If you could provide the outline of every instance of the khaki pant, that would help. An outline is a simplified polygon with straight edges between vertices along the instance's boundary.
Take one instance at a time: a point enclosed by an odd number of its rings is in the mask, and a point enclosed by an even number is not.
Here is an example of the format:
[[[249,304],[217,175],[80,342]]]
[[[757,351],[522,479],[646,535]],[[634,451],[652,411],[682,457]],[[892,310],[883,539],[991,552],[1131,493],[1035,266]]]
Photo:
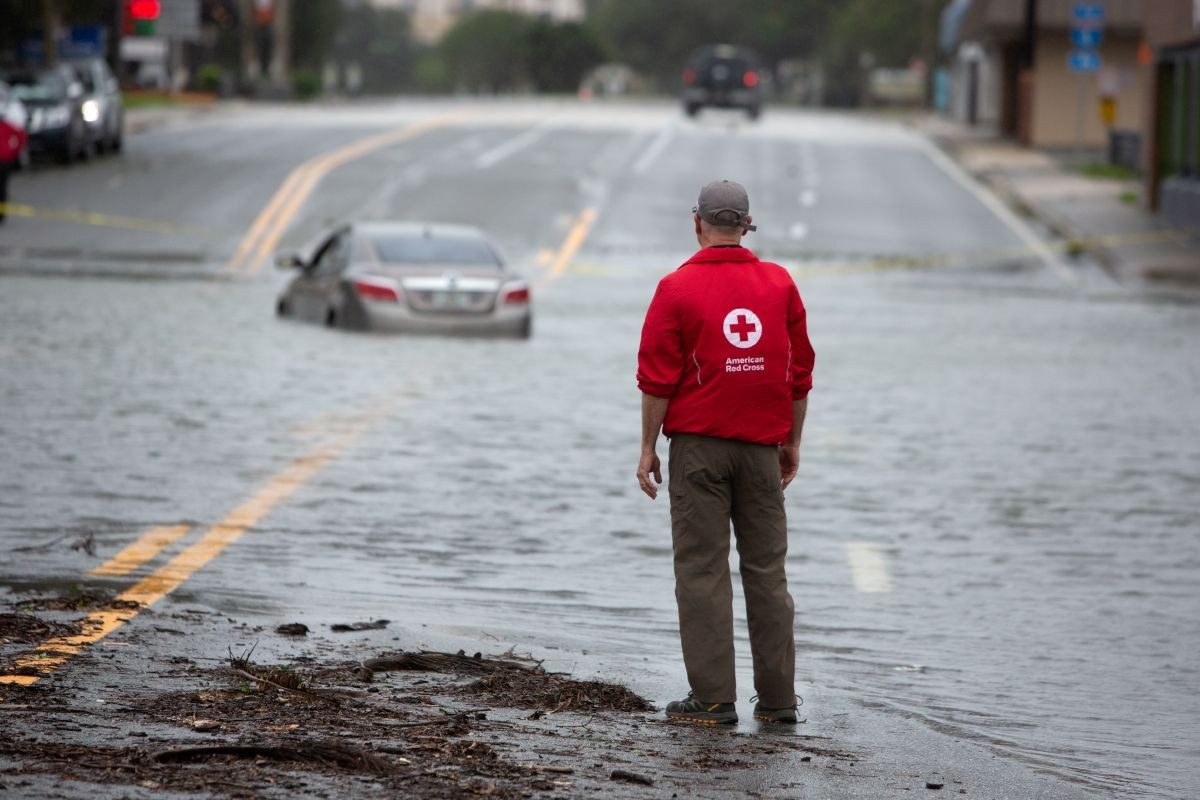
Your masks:
[[[785,569],[787,533],[777,447],[680,433],[670,443],[669,480],[676,589],[683,654],[689,682],[696,698],[712,703],[736,701],[731,577],[729,571],[730,521],[736,541],[746,605],[756,690],[762,705],[773,708],[794,706],[794,603],[787,589]]]

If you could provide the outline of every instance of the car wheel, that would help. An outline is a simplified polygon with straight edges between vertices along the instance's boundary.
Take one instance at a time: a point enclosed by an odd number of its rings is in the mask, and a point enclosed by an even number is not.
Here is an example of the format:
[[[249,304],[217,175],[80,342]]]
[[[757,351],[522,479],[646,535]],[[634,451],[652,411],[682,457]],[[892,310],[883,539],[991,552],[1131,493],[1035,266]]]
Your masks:
[[[688,117],[692,118],[696,117],[700,109],[699,105],[689,104],[685,106],[685,112]]]
[[[109,144],[109,149],[113,154],[122,152],[123,142],[123,136],[119,128],[113,136]]]
[[[750,120],[754,121],[758,120],[761,116],[762,110],[760,106],[752,106],[747,109],[747,113]]]
[[[327,312],[325,319],[325,326],[331,328],[335,328],[339,326],[339,320],[338,315],[335,309],[331,308]]]
[[[282,298],[277,301],[276,310],[277,317],[286,317],[290,316],[290,309],[286,301]]]
[[[76,143],[69,136],[64,142],[57,154],[57,161],[64,165],[70,165],[75,160],[76,152]]]
[[[530,339],[532,335],[532,315],[526,317],[518,334],[519,338],[524,339]]]

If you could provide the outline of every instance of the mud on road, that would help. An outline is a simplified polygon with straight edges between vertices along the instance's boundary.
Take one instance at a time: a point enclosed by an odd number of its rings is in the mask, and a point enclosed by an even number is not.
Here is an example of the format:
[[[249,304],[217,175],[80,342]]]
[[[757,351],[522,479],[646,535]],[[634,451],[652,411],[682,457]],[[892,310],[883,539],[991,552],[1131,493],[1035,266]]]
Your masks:
[[[718,797],[783,753],[810,769],[843,770],[856,759],[823,738],[799,735],[790,728],[755,736],[665,722],[648,701],[619,685],[550,673],[531,657],[510,650],[498,655],[373,649],[361,640],[305,634],[302,624],[249,632],[294,655],[289,659],[256,658],[256,645],[197,659],[189,648],[175,648],[177,655],[155,657],[140,635],[129,636],[118,654],[88,653],[34,685],[1,687],[0,726],[9,733],[0,744],[0,787],[6,797],[322,796],[491,797],[498,798],[604,796],[639,797]],[[106,606],[103,594],[75,593],[19,600],[0,616],[0,656],[6,664],[33,642],[74,629],[69,615]],[[247,627],[225,616],[194,611],[157,620],[156,634],[209,642],[246,639]]]

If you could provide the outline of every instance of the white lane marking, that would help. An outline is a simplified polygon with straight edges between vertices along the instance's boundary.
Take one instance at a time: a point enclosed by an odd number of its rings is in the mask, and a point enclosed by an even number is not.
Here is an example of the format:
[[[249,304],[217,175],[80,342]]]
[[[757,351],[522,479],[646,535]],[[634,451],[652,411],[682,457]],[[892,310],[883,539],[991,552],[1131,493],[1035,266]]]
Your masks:
[[[789,229],[789,236],[795,240],[801,240],[807,237],[808,233],[808,229],[807,225],[801,222],[796,222],[791,225]]]
[[[817,201],[817,192],[813,189],[804,189],[799,196],[799,201],[802,207],[811,207],[815,205]]]
[[[923,138],[918,141],[928,157],[950,177],[974,196],[999,218],[1042,262],[1045,266],[1066,283],[1075,284],[1078,277],[1057,258],[1052,250],[1001,200],[974,180],[965,170],[950,158],[929,140]]]
[[[802,173],[805,183],[810,189],[819,186],[821,182],[819,166],[813,145],[809,142],[805,142],[802,146],[801,154],[802,166]]]
[[[475,163],[479,169],[488,169],[526,148],[534,144],[550,132],[551,128],[551,121],[547,121],[525,131],[477,157]]]
[[[674,137],[676,129],[676,123],[671,123],[662,129],[635,163],[633,168],[635,173],[642,174],[647,172],[661,155]]]
[[[883,554],[877,545],[861,542],[851,542],[846,544],[847,556],[856,589],[861,592],[881,593],[891,591],[891,582]]]

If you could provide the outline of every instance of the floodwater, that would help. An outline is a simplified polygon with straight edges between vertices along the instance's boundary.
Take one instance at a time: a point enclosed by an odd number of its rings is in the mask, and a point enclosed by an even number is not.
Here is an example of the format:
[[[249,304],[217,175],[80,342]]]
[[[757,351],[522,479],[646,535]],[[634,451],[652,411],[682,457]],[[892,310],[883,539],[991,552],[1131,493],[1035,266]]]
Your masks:
[[[75,307],[57,280],[7,279],[4,294],[4,473],[0,511],[6,539],[95,532],[102,555],[154,523],[211,523],[284,465],[383,400],[390,408],[345,454],[167,602],[203,602],[231,613],[321,623],[387,616],[401,639],[490,641],[536,651],[566,668],[620,677],[660,701],[685,691],[678,663],[666,504],[645,500],[634,483],[639,402],[632,381],[635,341],[654,273],[629,266],[581,293],[549,286],[530,343],[388,338],[340,333],[268,319],[270,288],[196,282],[81,283],[94,306]],[[823,695],[906,717],[1097,790],[1166,797],[1196,788],[1200,543],[1200,473],[1196,306],[1149,303],[1116,294],[1091,298],[1024,279],[938,275],[802,280],[819,360],[800,477],[788,495],[800,682],[810,716],[821,717]],[[7,560],[8,577],[62,574],[58,549]],[[855,576],[852,554],[866,552],[879,572]],[[738,657],[748,696],[749,660],[743,637]]]
[[[296,459],[350,432],[356,437],[333,461],[162,604],[203,605],[265,624],[301,621],[311,626],[383,617],[401,646],[476,646],[532,652],[555,668],[620,680],[660,703],[686,693],[678,650],[666,498],[646,500],[634,481],[640,421],[633,370],[641,318],[658,277],[687,256],[687,234],[637,254],[635,224],[619,214],[598,230],[567,276],[535,288],[535,336],[528,342],[379,337],[278,321],[270,315],[282,276],[258,281],[0,278],[0,542],[0,576],[6,585],[69,584],[150,526],[174,524],[212,525]],[[1200,304],[1155,301],[1091,275],[1071,285],[1042,270],[960,270],[917,273],[798,274],[818,359],[799,477],[788,493],[791,539],[789,570],[797,610],[798,688],[814,728],[839,715],[890,715],[1028,766],[1058,785],[1109,796],[1186,797],[1200,793],[1200,359]],[[743,708],[752,691],[742,609],[737,607]],[[536,251],[498,232],[517,262],[535,272]],[[87,533],[95,535],[96,557],[67,545]],[[51,545],[13,553],[15,542]]]

